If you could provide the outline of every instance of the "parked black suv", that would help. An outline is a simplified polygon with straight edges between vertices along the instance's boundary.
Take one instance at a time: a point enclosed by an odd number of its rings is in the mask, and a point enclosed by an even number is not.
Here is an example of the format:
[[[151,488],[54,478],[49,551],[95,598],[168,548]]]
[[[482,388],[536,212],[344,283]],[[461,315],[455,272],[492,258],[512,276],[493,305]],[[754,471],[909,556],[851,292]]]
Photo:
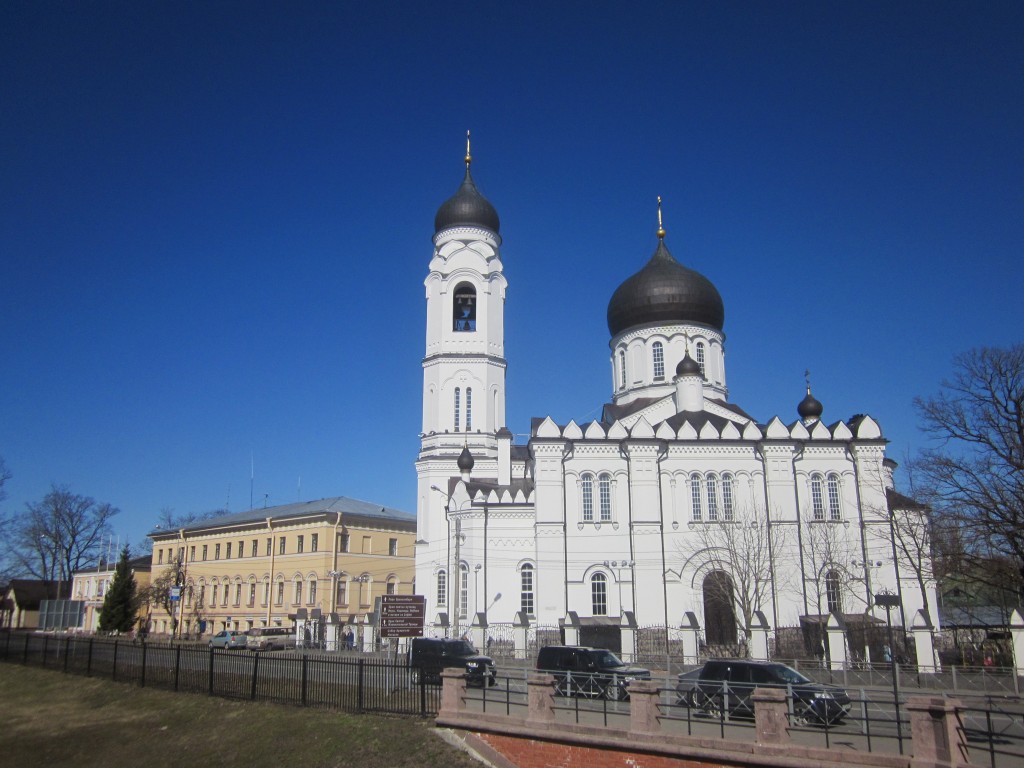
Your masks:
[[[556,693],[565,696],[582,696],[594,698],[604,697],[610,700],[624,700],[628,698],[627,686],[630,681],[651,678],[650,670],[628,666],[609,650],[575,646],[547,646],[540,649],[537,661],[537,671],[553,674],[556,680]]]
[[[471,643],[465,640],[447,639],[413,638],[408,662],[412,668],[413,682],[418,683],[421,676],[425,683],[441,684],[440,671],[445,668],[456,668],[463,669],[467,676],[467,685],[483,686],[485,679],[488,685],[493,686],[497,680],[494,662],[490,657],[480,655]]]
[[[841,687],[816,683],[783,663],[735,659],[708,660],[695,676],[691,673],[680,674],[677,689],[680,703],[716,716],[728,711],[732,715],[753,715],[752,693],[755,688],[781,688],[792,692],[794,725],[810,722],[838,724],[845,718],[851,707],[850,696]]]

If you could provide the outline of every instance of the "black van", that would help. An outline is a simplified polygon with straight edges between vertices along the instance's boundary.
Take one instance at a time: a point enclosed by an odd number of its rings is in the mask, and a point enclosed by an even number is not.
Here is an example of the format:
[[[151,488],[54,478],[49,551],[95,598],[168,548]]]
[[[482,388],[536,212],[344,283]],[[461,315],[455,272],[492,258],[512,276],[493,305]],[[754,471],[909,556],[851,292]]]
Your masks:
[[[577,646],[547,646],[540,649],[537,661],[537,671],[551,673],[556,678],[556,693],[565,696],[582,696],[594,698],[604,697],[610,700],[628,700],[627,686],[632,680],[650,679],[651,673],[648,669],[628,666],[609,650]]]
[[[441,680],[440,674],[443,668],[457,668],[465,671],[467,678],[467,684],[483,687],[485,679],[490,687],[496,684],[496,672],[494,662],[490,657],[480,655],[472,644],[466,640],[421,638],[413,638],[409,659],[414,684],[418,684],[421,678],[426,683],[440,684]]]

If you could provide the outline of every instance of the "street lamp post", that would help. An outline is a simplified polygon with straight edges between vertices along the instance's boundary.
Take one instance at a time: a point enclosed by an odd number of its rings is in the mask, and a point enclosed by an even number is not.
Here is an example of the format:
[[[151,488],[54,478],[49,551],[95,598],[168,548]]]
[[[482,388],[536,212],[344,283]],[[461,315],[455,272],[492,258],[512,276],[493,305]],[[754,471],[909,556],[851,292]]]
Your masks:
[[[902,735],[902,728],[900,715],[899,688],[898,676],[899,668],[896,658],[891,618],[891,610],[900,606],[899,596],[885,590],[875,595],[875,605],[884,608],[886,613],[887,631],[893,690],[898,744],[900,753],[903,754]]]
[[[452,550],[451,515],[451,495],[436,485],[432,485],[430,489],[442,495],[445,499],[445,515],[447,526],[447,550],[445,571],[447,576],[445,585],[446,591],[445,598],[449,615],[449,625],[455,627],[453,637],[458,637],[458,612],[459,606],[453,604],[452,595],[452,583],[456,576],[455,570],[458,570],[459,550],[461,531],[461,518],[456,518],[455,551],[455,560],[456,568],[452,569]],[[461,578],[461,573],[457,575]],[[460,594],[456,590],[456,595]]]

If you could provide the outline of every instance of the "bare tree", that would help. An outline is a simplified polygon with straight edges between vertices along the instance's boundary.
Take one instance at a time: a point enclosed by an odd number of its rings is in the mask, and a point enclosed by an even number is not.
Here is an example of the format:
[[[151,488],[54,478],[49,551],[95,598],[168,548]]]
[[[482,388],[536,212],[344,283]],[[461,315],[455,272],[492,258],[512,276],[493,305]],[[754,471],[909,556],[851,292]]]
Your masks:
[[[1014,565],[1014,589],[1019,597],[1024,580],[1024,344],[1003,348],[978,348],[954,357],[952,378],[943,382],[938,395],[914,400],[923,422],[922,429],[936,441],[937,447],[923,452],[912,464],[927,489],[924,497],[935,513],[951,520],[961,532],[964,557],[975,573],[981,576],[987,563],[1009,561]]]
[[[827,610],[830,602],[828,577],[831,573],[837,580],[835,587],[839,593],[832,598],[839,602],[840,613],[857,613],[867,608],[863,586],[865,579],[863,567],[857,568],[854,564],[862,559],[859,542],[850,538],[847,527],[836,521],[814,520],[812,515],[804,514],[802,525],[802,541],[805,563],[809,576],[807,580],[810,593],[820,612],[823,605]],[[847,600],[852,600],[853,604],[842,604]]]
[[[897,566],[899,573],[913,573],[921,596],[923,610],[927,616],[932,617],[929,594],[935,582],[932,570],[931,556],[932,546],[931,526],[927,507],[915,501],[894,492],[890,492],[890,528],[889,532]]]
[[[12,547],[12,536],[14,517],[7,511],[0,508],[0,583],[5,583],[17,570],[14,566],[14,561]],[[7,481],[11,479],[12,475],[6,465],[4,458],[0,456],[0,503],[7,498],[5,487]]]
[[[172,636],[175,632],[177,627],[178,607],[184,599],[184,595],[179,594],[179,600],[172,600],[171,593],[172,588],[176,586],[181,587],[183,580],[183,568],[178,556],[174,555],[163,570],[153,578],[149,586],[140,591],[140,600],[149,606],[150,613],[155,609],[161,609],[170,619]]]
[[[755,611],[766,611],[771,603],[773,581],[778,589],[780,580],[787,579],[778,557],[785,552],[786,530],[778,525],[768,525],[766,519],[752,512],[739,512],[731,519],[696,524],[693,529],[693,536],[686,539],[688,543],[681,545],[679,554],[685,561],[699,568],[711,578],[704,578],[705,596],[724,605],[731,605],[742,625],[743,634],[749,644]],[[728,578],[711,575],[717,573],[726,574]]]
[[[26,504],[26,511],[11,523],[15,561],[22,571],[44,580],[70,579],[71,574],[97,558],[102,549],[103,541],[111,532],[110,519],[120,511],[108,503],[100,503],[89,497],[73,493],[65,487],[53,486],[41,502]]]

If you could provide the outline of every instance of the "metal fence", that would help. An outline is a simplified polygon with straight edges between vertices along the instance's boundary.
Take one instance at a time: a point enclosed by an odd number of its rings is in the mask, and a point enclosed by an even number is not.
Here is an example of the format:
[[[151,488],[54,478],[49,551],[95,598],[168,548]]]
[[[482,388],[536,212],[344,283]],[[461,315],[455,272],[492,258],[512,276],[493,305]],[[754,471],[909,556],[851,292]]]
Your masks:
[[[266,701],[341,710],[356,713],[383,713],[424,716],[437,714],[441,688],[422,682],[416,683],[407,663],[364,657],[340,657],[326,653],[276,652],[255,652],[207,648],[178,644],[158,644],[124,640],[42,634],[5,632],[0,635],[0,661],[50,668],[72,674],[104,678],[146,687],[205,694],[227,698]]]

